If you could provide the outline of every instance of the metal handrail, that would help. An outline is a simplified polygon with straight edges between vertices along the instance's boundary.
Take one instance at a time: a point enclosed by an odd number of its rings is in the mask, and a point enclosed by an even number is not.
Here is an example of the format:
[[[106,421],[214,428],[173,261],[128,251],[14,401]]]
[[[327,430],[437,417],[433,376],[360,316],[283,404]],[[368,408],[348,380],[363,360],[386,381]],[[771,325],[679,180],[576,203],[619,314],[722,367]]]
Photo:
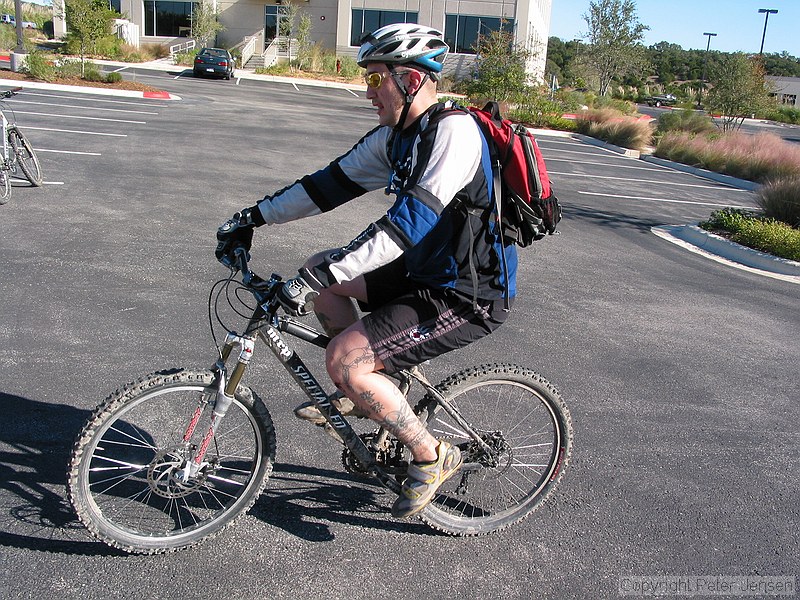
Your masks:
[[[170,46],[169,50],[170,52],[170,56],[173,57],[178,53],[187,52],[195,48],[196,46],[196,40],[187,40],[189,41]]]

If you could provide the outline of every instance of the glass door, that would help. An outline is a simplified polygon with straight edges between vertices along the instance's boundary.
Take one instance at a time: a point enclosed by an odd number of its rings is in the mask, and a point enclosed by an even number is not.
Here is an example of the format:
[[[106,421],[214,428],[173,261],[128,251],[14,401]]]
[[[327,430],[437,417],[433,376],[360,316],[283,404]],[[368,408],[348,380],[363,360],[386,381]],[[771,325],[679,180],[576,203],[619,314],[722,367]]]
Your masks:
[[[265,48],[277,37],[280,35],[280,21],[286,18],[286,16],[283,12],[283,7],[276,5],[268,5],[264,7],[266,8],[265,18],[264,41]]]

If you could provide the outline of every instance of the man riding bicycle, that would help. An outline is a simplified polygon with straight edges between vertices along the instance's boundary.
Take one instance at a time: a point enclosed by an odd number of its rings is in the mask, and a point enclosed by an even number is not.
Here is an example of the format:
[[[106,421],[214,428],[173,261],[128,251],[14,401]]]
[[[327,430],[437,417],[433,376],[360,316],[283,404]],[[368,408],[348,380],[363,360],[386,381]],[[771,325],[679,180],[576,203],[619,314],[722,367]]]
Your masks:
[[[464,346],[493,332],[503,323],[515,292],[516,248],[503,246],[492,197],[492,176],[488,146],[472,116],[437,101],[436,88],[448,48],[438,30],[414,24],[392,24],[366,36],[358,53],[358,64],[366,69],[367,97],[377,110],[379,124],[351,149],[324,168],[238,212],[218,229],[217,258],[225,262],[238,244],[250,248],[254,228],[266,224],[276,224],[326,212],[372,190],[384,188],[395,197],[386,214],[344,247],[324,251],[308,259],[296,277],[286,282],[278,297],[289,314],[307,315],[310,307],[332,339],[326,350],[326,369],[343,397],[335,401],[342,414],[368,417],[386,428],[410,450],[413,459],[392,513],[397,518],[416,514],[430,502],[439,486],[460,469],[462,458],[458,448],[432,437],[392,380],[385,376]],[[323,425],[326,421],[311,402],[295,409],[297,416]],[[366,314],[360,318],[353,299]]]

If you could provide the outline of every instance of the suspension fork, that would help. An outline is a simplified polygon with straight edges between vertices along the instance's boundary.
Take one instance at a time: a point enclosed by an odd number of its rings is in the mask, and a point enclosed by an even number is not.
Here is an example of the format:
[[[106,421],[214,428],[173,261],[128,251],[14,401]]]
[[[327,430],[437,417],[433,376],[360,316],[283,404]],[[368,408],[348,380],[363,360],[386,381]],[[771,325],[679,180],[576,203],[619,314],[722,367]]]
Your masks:
[[[240,336],[233,332],[228,332],[219,360],[215,365],[215,379],[217,387],[210,426],[201,443],[183,469],[178,472],[178,477],[185,482],[197,475],[203,465],[203,460],[209,445],[228,409],[233,401],[235,392],[251,359],[255,344],[255,336]],[[195,410],[184,434],[183,439],[184,444],[188,444],[193,435],[207,402],[202,401]],[[233,351],[237,346],[239,350],[237,362],[228,378],[227,374],[226,363]]]

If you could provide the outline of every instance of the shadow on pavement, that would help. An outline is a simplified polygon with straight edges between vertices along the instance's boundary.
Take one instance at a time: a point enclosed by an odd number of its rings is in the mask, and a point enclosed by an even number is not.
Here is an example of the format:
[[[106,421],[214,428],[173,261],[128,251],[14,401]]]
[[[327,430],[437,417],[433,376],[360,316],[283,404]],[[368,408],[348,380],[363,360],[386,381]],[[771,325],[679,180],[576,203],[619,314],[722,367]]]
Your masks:
[[[98,542],[91,541],[75,516],[65,497],[66,467],[72,442],[90,413],[67,405],[45,403],[18,396],[0,392],[0,404],[3,408],[4,423],[0,431],[0,545],[42,551],[92,555],[113,555],[119,553]]]
[[[263,493],[250,512],[255,517],[308,541],[329,541],[335,538],[327,523],[339,523],[351,526],[428,535],[439,535],[436,531],[417,521],[405,521],[395,520],[390,516],[389,509],[396,496],[370,477],[361,477],[344,472],[297,465],[274,464],[274,470]]]

